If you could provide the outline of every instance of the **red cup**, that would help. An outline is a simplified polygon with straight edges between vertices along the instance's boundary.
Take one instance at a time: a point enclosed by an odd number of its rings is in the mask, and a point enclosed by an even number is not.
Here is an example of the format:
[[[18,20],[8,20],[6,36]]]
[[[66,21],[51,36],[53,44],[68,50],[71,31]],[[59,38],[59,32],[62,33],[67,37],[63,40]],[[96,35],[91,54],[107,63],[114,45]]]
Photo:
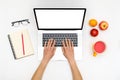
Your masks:
[[[105,51],[106,47],[105,43],[102,41],[97,41],[93,46],[93,56],[96,56],[97,54],[101,54]]]

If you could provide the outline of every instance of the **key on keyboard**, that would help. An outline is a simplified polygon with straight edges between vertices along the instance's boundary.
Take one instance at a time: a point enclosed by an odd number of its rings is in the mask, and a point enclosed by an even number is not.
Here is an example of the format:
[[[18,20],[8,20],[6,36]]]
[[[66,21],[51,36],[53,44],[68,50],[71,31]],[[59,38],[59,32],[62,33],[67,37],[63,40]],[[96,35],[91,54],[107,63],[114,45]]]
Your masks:
[[[54,46],[58,47],[62,46],[62,41],[66,39],[70,39],[73,43],[74,47],[78,46],[78,42],[77,37],[78,37],[76,33],[43,33],[43,47],[45,43],[45,42],[52,38],[53,39],[56,41],[56,45]]]

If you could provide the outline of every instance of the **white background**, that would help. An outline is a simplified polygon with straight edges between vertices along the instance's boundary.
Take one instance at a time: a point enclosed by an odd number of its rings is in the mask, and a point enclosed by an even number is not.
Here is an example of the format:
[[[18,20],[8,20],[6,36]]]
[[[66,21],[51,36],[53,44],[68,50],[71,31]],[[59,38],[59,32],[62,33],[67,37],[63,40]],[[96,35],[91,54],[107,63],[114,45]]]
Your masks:
[[[77,63],[84,80],[120,80],[120,52],[120,36],[119,38],[120,30],[120,11],[119,6],[120,8],[120,4],[119,0],[1,0],[0,3],[0,80],[30,80],[34,72],[38,66],[40,62],[37,57],[37,28],[34,17],[33,11],[33,7],[85,7],[88,9],[87,10],[84,27],[83,30],[83,40],[84,38],[83,45],[83,59]],[[17,29],[22,28],[22,27],[27,28],[28,28],[30,33],[35,52],[35,55],[21,59],[17,60],[14,60],[14,59],[10,46],[7,36],[8,33]],[[44,74],[43,79],[44,80],[72,80],[72,77],[70,69],[68,63],[63,61],[54,61],[49,63]],[[88,20],[92,18],[94,18],[98,20],[98,22],[104,20],[108,21],[109,25],[109,26],[108,30],[104,31],[100,31],[99,36],[95,38],[92,38],[89,34],[89,32],[91,28],[88,24]],[[105,42],[107,46],[107,48],[103,55],[98,55],[95,59],[92,55],[91,45],[97,40],[101,40]],[[24,19],[26,18],[30,19],[30,24],[26,26],[21,26],[14,28],[11,26],[11,22],[14,21]]]

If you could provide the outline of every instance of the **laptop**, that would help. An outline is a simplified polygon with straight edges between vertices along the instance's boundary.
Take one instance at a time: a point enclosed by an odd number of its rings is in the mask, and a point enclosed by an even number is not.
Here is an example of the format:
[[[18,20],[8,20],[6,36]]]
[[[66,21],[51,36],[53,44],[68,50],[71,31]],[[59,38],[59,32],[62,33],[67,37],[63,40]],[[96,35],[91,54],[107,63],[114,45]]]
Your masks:
[[[74,52],[75,60],[80,60],[82,57],[82,33],[84,20],[85,18],[86,8],[35,8],[33,9],[34,11],[35,16],[38,32],[38,59],[41,60],[43,56],[44,44],[46,40],[47,42],[47,40],[52,38],[56,40],[56,46],[55,44],[56,48],[57,46],[55,54],[52,59],[53,60],[66,60],[66,58],[65,58],[61,49],[62,46],[61,41],[62,41],[67,38],[67,39],[71,39],[69,40],[73,41],[74,47]]]

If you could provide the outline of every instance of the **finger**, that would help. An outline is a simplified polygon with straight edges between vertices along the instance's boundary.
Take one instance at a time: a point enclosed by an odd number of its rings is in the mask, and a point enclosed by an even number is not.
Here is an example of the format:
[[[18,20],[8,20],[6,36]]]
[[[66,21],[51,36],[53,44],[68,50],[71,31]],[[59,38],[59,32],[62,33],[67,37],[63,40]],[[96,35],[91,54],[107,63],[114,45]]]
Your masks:
[[[63,39],[62,44],[63,46],[61,47],[65,48],[65,43]]]
[[[48,47],[51,47],[52,41],[50,38],[48,41]]]
[[[54,39],[52,42],[52,47],[55,47],[56,41]]]
[[[63,55],[64,54],[66,46],[65,45],[65,41],[63,39],[62,44],[64,46],[60,47],[62,48]]]
[[[56,48],[55,43],[56,43],[54,39],[53,42],[53,43],[51,47],[53,49],[53,53]]]
[[[73,41],[72,40],[71,44],[72,50],[74,47]]]
[[[71,45],[71,41],[72,40],[68,39],[68,43],[69,47],[73,46]]]
[[[71,41],[71,46],[74,47],[73,41]]]
[[[66,47],[68,47],[68,39],[65,40]]]
[[[51,40],[50,43],[50,47],[52,47],[54,40],[53,39],[49,39]]]
[[[47,41],[45,41],[44,47],[48,46],[47,45]]]
[[[50,38],[47,43],[47,47],[48,47],[50,43]]]

